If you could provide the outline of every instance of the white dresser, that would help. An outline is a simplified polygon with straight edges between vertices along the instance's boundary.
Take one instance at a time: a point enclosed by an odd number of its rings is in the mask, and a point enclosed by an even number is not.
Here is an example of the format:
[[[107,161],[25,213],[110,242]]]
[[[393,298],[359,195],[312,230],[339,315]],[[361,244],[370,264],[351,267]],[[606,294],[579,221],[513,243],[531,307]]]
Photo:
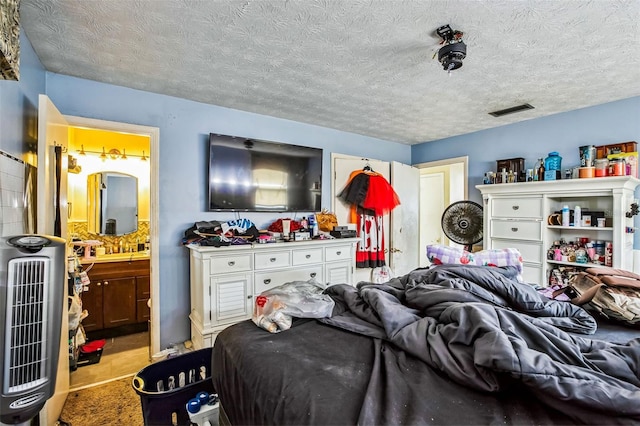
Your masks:
[[[217,334],[227,326],[250,318],[253,310],[254,298],[264,291],[290,281],[306,281],[314,277],[319,283],[335,284],[344,283],[353,285],[356,238],[349,238],[231,246],[223,247],[213,247],[189,245],[190,261],[191,339],[196,349],[212,346]]]
[[[568,241],[573,241],[579,237],[586,237],[592,240],[612,241],[613,250],[612,267],[629,270],[633,270],[633,233],[628,232],[627,227],[633,227],[633,218],[625,217],[634,199],[634,190],[640,184],[640,180],[628,176],[504,184],[482,185],[475,186],[482,192],[484,208],[484,249],[517,248],[522,255],[524,263],[523,279],[527,282],[545,286],[548,282],[548,272],[556,265],[562,265],[583,267],[591,265],[548,259],[547,252],[554,242],[563,238]],[[567,205],[572,209],[579,205],[585,214],[590,211],[604,211],[608,223],[606,228],[552,225],[548,223],[548,216],[561,210],[563,205]]]

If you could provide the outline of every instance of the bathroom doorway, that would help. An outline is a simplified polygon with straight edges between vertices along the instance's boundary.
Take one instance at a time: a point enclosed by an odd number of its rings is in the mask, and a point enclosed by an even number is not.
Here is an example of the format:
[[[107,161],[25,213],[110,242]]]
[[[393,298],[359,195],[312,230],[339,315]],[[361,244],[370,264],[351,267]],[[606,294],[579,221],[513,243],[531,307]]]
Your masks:
[[[68,239],[87,240],[101,243],[91,248],[91,259],[79,259],[92,281],[83,293],[83,308],[91,312],[86,319],[86,340],[95,342],[104,339],[105,343],[97,363],[87,363],[85,355],[76,369],[71,371],[70,388],[75,390],[134,374],[150,362],[151,355],[159,350],[158,305],[158,253],[156,249],[158,238],[158,158],[159,132],[157,128],[78,117],[66,116],[69,126],[68,222]],[[102,233],[88,229],[90,210],[87,188],[87,175],[104,172],[114,172],[135,177],[137,182],[138,203],[137,214],[137,228],[132,232]]]

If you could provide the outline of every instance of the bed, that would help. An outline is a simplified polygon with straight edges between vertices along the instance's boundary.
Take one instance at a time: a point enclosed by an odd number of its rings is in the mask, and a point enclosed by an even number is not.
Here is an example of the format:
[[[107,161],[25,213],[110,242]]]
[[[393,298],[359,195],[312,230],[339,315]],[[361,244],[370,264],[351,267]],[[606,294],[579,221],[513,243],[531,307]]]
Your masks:
[[[223,330],[216,339],[212,355],[212,377],[222,405],[224,420],[233,425],[352,425],[585,424],[637,424],[640,420],[640,380],[638,376],[640,356],[639,330],[596,320],[583,310],[568,303],[548,300],[514,278],[509,268],[445,265],[413,272],[381,285],[361,283],[357,289],[346,285],[331,286],[327,291],[337,303],[331,318],[295,320],[290,330],[272,335],[248,320]]]

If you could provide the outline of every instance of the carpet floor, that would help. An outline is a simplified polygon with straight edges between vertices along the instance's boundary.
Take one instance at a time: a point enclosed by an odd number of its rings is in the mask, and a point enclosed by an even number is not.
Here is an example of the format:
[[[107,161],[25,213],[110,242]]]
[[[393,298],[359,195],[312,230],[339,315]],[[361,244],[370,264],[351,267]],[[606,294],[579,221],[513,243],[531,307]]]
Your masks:
[[[108,426],[117,425],[140,426],[144,425],[140,399],[132,386],[132,376],[103,384],[75,391],[70,392],[63,407],[60,419],[72,426]]]

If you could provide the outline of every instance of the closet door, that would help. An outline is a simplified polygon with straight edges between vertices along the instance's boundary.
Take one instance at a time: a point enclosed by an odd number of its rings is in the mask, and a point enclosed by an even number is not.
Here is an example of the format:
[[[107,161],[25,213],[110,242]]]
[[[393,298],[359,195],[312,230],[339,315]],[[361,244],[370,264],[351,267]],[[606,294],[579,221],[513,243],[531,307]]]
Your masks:
[[[332,154],[332,204],[331,209],[336,215],[339,225],[346,225],[350,219],[350,211],[351,205],[341,200],[338,196],[346,184],[351,173],[355,170],[361,170],[367,165],[376,172],[380,173],[385,179],[390,180],[390,163],[383,161],[336,154]],[[365,281],[371,281],[371,268],[356,268],[354,275],[354,282]],[[383,221],[385,248],[388,249],[389,245],[390,226],[389,215],[384,215]],[[385,256],[387,266],[389,263],[389,256],[387,252]]]
[[[390,213],[391,229],[391,240],[389,246],[389,264],[396,276],[404,275],[419,267],[420,255],[419,239],[420,235],[420,172],[418,168],[397,162],[391,162],[391,182],[400,200],[401,204]]]

